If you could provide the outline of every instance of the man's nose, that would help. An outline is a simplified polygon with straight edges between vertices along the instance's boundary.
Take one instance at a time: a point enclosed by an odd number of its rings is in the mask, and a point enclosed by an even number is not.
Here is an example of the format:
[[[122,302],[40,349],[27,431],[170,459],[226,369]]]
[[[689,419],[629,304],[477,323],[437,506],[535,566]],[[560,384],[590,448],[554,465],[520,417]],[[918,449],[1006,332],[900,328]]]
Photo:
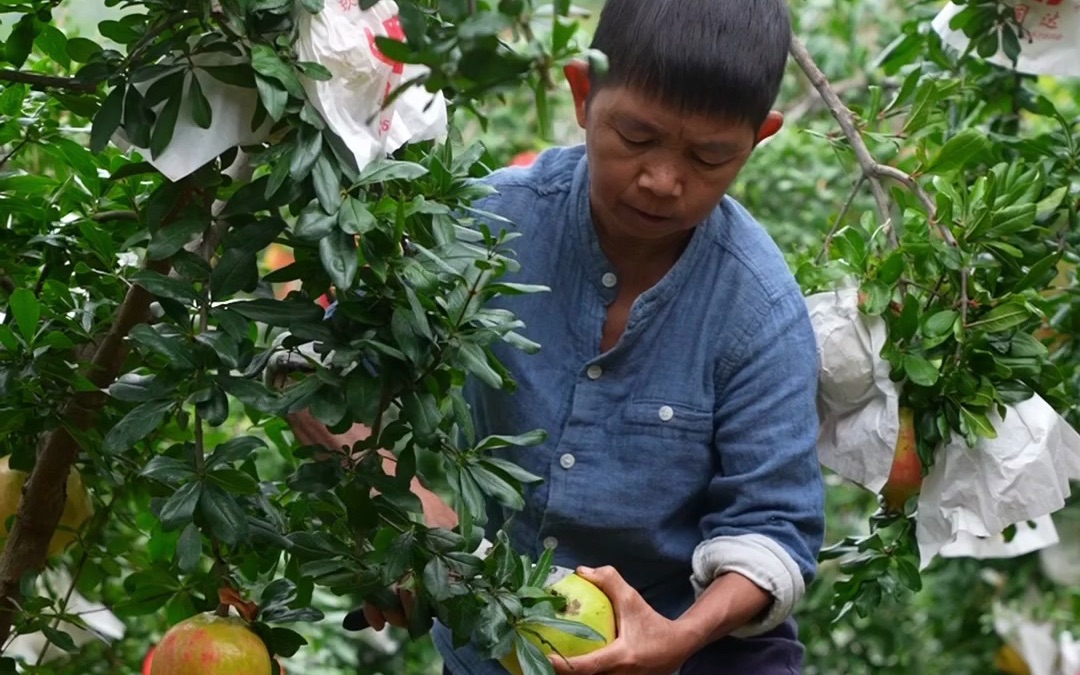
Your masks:
[[[673,163],[662,161],[653,161],[644,166],[639,177],[639,187],[659,197],[665,198],[670,197],[680,197],[683,190],[683,180],[677,167]]]

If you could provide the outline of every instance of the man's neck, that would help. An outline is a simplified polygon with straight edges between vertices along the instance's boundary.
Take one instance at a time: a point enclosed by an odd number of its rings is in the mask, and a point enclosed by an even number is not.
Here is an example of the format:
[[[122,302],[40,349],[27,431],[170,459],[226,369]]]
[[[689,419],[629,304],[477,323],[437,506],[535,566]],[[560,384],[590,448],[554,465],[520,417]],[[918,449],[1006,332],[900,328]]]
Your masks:
[[[657,283],[675,265],[693,235],[693,230],[678,233],[663,239],[648,240],[611,236],[599,222],[596,222],[596,232],[601,250],[615,268],[624,286],[637,288],[639,293]]]

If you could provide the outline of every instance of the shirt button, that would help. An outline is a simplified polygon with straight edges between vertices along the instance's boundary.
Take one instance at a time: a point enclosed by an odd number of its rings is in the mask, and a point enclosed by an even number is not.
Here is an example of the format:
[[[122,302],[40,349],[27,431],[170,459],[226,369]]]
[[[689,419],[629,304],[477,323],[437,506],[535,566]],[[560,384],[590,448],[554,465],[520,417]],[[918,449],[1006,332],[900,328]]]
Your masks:
[[[617,282],[617,278],[615,274],[609,272],[603,275],[601,281],[604,286],[608,288],[612,288],[616,286]]]
[[[574,456],[570,453],[566,453],[560,457],[560,465],[565,469],[569,469],[573,467],[576,461]]]
[[[600,378],[603,372],[602,368],[597,365],[592,365],[587,370],[587,374],[588,378],[592,380],[596,380]]]
[[[670,421],[674,417],[674,413],[673,409],[669,406],[663,406],[658,410],[659,418],[663,421]]]
[[[552,549],[556,548],[558,544],[558,540],[552,536],[544,538],[543,543],[544,547]]]

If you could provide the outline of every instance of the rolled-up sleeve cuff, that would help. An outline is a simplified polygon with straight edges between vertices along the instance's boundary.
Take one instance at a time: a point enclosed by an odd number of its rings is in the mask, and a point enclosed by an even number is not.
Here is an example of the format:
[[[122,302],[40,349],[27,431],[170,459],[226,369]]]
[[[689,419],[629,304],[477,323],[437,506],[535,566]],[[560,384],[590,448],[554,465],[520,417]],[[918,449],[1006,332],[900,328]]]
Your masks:
[[[802,574],[797,564],[788,552],[771,538],[756,534],[717,537],[700,543],[693,554],[691,580],[696,596],[700,595],[715,578],[732,571],[746,577],[773,597],[774,601],[762,616],[732,632],[734,637],[748,637],[766,632],[777,626],[790,616],[805,593],[805,585]]]

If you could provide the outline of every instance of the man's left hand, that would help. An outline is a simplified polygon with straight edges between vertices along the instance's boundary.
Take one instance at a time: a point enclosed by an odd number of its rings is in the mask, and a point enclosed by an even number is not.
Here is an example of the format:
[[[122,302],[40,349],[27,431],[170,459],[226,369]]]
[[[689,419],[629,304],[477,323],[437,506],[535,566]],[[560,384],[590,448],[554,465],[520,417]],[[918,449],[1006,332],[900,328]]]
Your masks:
[[[609,644],[587,655],[565,659],[557,655],[549,657],[558,675],[672,675],[696,650],[693,637],[674,621],[657,613],[633,587],[629,585],[612,566],[595,569],[580,567],[576,570],[579,575],[598,586],[611,600],[616,614],[617,638]]]

